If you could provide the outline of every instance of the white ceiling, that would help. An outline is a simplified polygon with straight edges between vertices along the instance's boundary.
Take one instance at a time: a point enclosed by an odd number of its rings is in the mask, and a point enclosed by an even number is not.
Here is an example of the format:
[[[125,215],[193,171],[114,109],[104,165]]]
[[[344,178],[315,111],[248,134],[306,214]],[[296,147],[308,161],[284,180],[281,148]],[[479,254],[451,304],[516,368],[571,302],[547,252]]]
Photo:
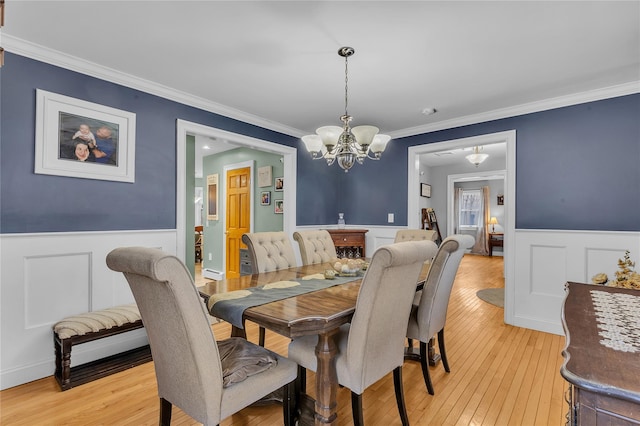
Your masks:
[[[602,97],[637,92],[640,86],[640,1],[629,1],[285,1],[30,1],[6,0],[2,44],[6,50],[120,82],[251,123],[296,136],[313,132],[320,125],[337,124],[344,110],[344,60],[336,53],[341,46],[354,46],[356,53],[349,60],[349,109],[354,125],[373,124],[395,137],[528,112],[568,101]],[[436,114],[427,116],[421,113],[427,107],[438,109]]]

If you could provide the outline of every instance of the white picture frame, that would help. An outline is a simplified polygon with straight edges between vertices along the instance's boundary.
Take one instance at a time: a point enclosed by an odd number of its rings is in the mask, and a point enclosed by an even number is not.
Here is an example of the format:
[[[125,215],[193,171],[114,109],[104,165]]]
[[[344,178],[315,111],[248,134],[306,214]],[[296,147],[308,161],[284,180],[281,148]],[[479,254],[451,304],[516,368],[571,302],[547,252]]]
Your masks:
[[[275,180],[275,186],[274,191],[279,192],[283,191],[284,189],[284,177],[276,177]]]
[[[274,213],[277,214],[283,214],[284,210],[284,200],[275,200],[274,203]]]
[[[79,178],[105,180],[133,183],[135,179],[135,145],[136,115],[133,113],[37,89],[36,98],[35,173]],[[85,131],[82,135],[80,129],[81,125]]]
[[[258,170],[258,187],[270,187],[272,184],[272,166],[265,166],[263,167],[259,167]]]

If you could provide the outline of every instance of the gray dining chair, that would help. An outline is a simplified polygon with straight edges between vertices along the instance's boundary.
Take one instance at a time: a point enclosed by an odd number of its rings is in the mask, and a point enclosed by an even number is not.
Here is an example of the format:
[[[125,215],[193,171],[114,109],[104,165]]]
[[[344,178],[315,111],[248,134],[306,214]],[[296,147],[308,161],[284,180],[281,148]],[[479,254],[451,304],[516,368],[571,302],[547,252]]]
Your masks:
[[[361,283],[351,324],[342,325],[334,337],[337,348],[335,363],[338,383],[350,389],[354,424],[363,425],[362,402],[362,394],[365,389],[392,371],[397,405],[403,425],[407,425],[408,421],[403,393],[402,378],[402,368],[404,357],[404,341],[406,333],[407,323],[419,276],[425,261],[433,256],[437,249],[432,241],[418,241],[393,244],[381,247],[376,250]],[[298,389],[304,393],[306,369],[317,371],[317,358],[315,352],[318,336],[305,336],[294,339],[289,345],[288,357],[300,365],[298,376]]]
[[[298,266],[292,244],[289,238],[285,232],[257,232],[243,234],[242,239],[243,243],[247,245],[253,274],[276,271],[290,268]],[[259,326],[259,345],[264,347],[265,341],[265,329]]]
[[[473,246],[475,241],[472,236],[457,234],[444,239],[433,259],[423,288],[415,297],[408,323],[407,336],[410,342],[415,339],[419,341],[420,353],[420,359],[424,380],[429,394],[434,395],[434,389],[429,375],[428,354],[427,346],[432,338],[437,334],[441,358],[445,370],[448,374],[450,370],[445,349],[444,330],[450,295],[457,271],[465,251]]]
[[[242,348],[255,356],[246,363],[237,365],[243,361],[243,356],[221,358],[221,351],[228,346],[226,340],[216,343],[204,304],[185,265],[177,258],[156,249],[140,247],[124,247],[115,249],[107,255],[106,262],[110,269],[123,273],[132,291],[148,336],[155,369],[160,401],[160,425],[170,425],[172,405],[177,406],[194,419],[206,425],[217,425],[225,418],[279,389],[284,388],[283,409],[284,425],[295,425],[293,394],[298,365],[288,359],[242,339]],[[230,378],[229,369],[233,372]]]
[[[332,238],[329,232],[325,230],[309,230],[307,231],[298,231],[294,232],[293,237],[298,244],[303,265],[309,265],[329,262],[337,258],[336,249]]]

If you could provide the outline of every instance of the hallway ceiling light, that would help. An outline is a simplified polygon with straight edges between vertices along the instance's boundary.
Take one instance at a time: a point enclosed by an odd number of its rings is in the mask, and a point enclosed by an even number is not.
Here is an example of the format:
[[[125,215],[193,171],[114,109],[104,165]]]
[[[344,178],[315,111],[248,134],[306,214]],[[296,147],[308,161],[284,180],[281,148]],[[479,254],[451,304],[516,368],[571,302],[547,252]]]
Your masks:
[[[465,158],[471,163],[478,167],[482,162],[486,160],[489,156],[488,154],[480,153],[478,152],[482,150],[482,147],[476,146],[474,148],[474,153],[466,156]]]
[[[337,160],[338,165],[346,172],[357,162],[363,165],[365,158],[379,160],[391,137],[387,135],[378,134],[379,128],[369,125],[364,125],[351,128],[349,124],[353,118],[348,114],[348,57],[356,53],[352,47],[341,47],[338,52],[340,56],[345,58],[345,114],[339,118],[343,123],[342,127],[338,126],[324,126],[317,129],[315,135],[306,135],[301,138],[307,150],[311,153],[312,159],[320,159],[324,158],[329,166]]]

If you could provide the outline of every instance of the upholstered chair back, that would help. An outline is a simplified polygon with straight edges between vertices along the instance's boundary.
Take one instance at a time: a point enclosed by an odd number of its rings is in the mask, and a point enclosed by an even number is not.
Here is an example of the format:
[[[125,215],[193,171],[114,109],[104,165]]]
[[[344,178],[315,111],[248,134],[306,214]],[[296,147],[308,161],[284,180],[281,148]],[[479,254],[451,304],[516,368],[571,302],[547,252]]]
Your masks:
[[[310,230],[308,231],[300,231],[294,232],[293,237],[298,244],[303,265],[308,265],[329,262],[337,257],[335,246],[332,238],[329,232],[325,230]]]
[[[247,233],[242,236],[243,243],[247,245],[252,264],[252,273],[257,273],[268,272],[291,268],[297,266],[294,250],[290,240],[286,233],[282,232],[258,232],[256,233]]]
[[[159,396],[170,401],[198,421],[206,423],[211,419],[221,419],[223,376],[220,358],[205,307],[189,272],[180,260],[157,249],[139,247],[117,248],[109,253],[106,260],[108,267],[116,271],[123,272],[129,284],[141,314],[149,340],[157,378]]]
[[[402,366],[404,358],[404,343],[409,316],[420,272],[425,261],[433,257],[438,247],[431,241],[413,241],[382,246],[375,251],[362,282],[356,304],[355,311],[350,327],[344,363],[339,363],[337,368],[346,370],[338,373],[340,383],[350,388],[353,392],[361,394],[364,389],[398,367]],[[341,380],[346,377],[350,377],[348,381]]]
[[[293,382],[298,374],[296,364],[273,353],[277,361],[275,366],[224,387],[224,374],[218,346],[215,340],[204,303],[195,286],[189,271],[179,259],[156,249],[140,247],[122,247],[111,251],[105,260],[110,269],[123,273],[132,291],[147,333],[154,363],[161,406],[160,423],[169,424],[171,415],[171,408],[174,404],[197,421],[206,425],[217,425],[224,419],[272,392],[288,384],[287,389],[293,389]],[[285,422],[292,423],[291,417],[285,411]]]
[[[409,323],[408,337],[413,338],[426,342],[437,333],[444,328],[449,300],[452,288],[458,268],[465,251],[473,246],[475,239],[469,235],[457,234],[444,239],[433,259],[422,291],[417,312],[417,324]]]
[[[397,231],[394,242],[396,243],[400,242],[411,241],[418,241],[422,240],[433,241],[435,242],[437,238],[437,234],[435,230],[415,229],[403,229]]]

